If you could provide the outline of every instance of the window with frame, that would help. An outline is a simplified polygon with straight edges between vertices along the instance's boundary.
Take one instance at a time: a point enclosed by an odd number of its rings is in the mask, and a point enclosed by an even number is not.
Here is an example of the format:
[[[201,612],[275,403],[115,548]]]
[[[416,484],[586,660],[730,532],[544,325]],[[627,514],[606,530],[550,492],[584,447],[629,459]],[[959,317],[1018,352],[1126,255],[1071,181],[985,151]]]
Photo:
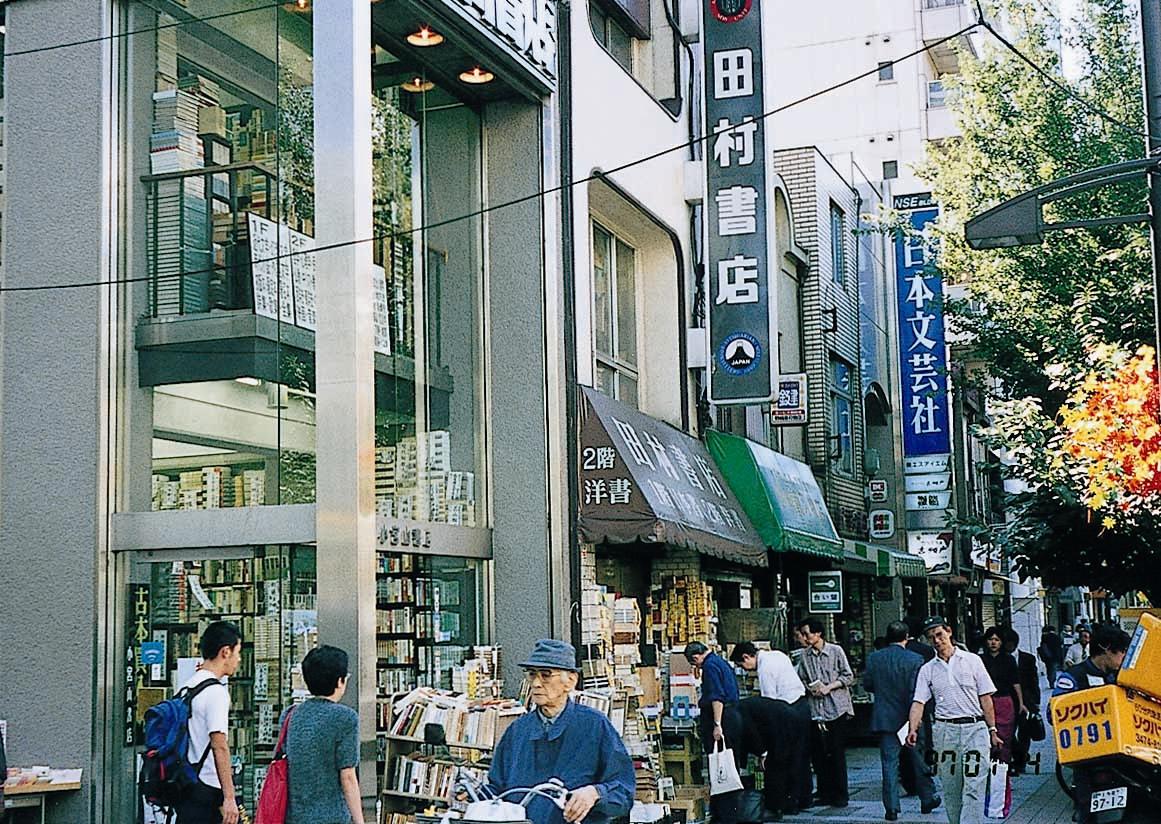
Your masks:
[[[852,409],[853,385],[853,370],[851,365],[837,358],[832,357],[831,362],[832,388],[831,386],[832,426],[831,440],[832,448],[831,457],[838,471],[847,475],[854,475],[853,446],[853,414]]]
[[[846,280],[845,273],[846,258],[845,237],[845,216],[841,208],[831,201],[830,208],[832,274],[835,282],[844,285]]]
[[[890,61],[878,62],[878,81],[881,82],[894,81],[894,76],[893,71],[894,67],[894,63]]]
[[[622,68],[632,75],[634,69],[633,60],[633,38],[622,26],[594,2],[590,2],[588,6],[590,23],[593,32],[599,44],[603,46]]]
[[[884,161],[882,164],[882,176],[883,180],[898,179],[898,161],[892,160],[890,161]]]
[[[638,401],[638,372],[636,310],[636,254],[633,247],[595,221],[592,225],[592,260],[594,305],[595,383],[598,390],[636,408]]]

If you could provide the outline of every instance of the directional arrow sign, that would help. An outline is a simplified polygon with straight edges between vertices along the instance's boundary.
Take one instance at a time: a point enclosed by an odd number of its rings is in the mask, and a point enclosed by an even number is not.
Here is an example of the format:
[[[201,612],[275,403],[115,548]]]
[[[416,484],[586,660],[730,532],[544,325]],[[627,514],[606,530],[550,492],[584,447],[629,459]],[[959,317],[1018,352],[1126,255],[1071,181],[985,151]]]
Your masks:
[[[835,613],[842,612],[843,602],[842,575],[841,571],[810,571],[808,575],[808,593],[809,611],[813,613]]]

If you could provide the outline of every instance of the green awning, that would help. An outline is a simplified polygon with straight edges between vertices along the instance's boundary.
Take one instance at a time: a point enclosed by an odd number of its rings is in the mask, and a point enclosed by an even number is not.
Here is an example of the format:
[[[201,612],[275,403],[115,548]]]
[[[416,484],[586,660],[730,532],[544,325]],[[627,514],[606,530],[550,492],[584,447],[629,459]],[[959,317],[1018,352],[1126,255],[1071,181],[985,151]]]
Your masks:
[[[707,445],[724,476],[766,546],[777,552],[796,552],[838,560],[843,559],[843,544],[837,534],[816,479],[808,466],[745,438],[710,430],[707,434]]]
[[[847,572],[864,575],[873,576],[878,575],[878,553],[875,549],[865,544],[849,540],[843,540],[843,554],[842,569]]]
[[[900,577],[925,578],[927,574],[926,566],[923,559],[901,550],[880,546],[875,548],[878,553],[878,575],[886,577]]]

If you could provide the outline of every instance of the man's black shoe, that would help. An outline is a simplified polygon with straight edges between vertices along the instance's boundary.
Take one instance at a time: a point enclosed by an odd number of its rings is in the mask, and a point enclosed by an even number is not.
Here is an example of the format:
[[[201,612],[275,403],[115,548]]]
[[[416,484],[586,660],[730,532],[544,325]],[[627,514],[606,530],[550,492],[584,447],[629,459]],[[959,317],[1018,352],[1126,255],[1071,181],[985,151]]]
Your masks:
[[[850,803],[846,800],[834,800],[829,802],[828,806],[840,808],[846,808]]]
[[[892,811],[886,812],[884,817],[886,821],[892,822],[898,820],[898,812]]]
[[[921,804],[921,813],[926,814],[930,813],[939,807],[942,803],[942,798],[938,796],[934,798],[930,804]]]

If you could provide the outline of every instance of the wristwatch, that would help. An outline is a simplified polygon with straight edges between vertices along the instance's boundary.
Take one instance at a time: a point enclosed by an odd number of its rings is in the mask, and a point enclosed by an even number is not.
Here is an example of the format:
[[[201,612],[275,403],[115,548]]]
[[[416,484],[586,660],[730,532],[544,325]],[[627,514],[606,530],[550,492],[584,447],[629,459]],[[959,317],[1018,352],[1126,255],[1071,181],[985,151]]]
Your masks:
[[[996,733],[998,732],[998,728],[996,726],[992,726],[988,728],[989,732]]]

